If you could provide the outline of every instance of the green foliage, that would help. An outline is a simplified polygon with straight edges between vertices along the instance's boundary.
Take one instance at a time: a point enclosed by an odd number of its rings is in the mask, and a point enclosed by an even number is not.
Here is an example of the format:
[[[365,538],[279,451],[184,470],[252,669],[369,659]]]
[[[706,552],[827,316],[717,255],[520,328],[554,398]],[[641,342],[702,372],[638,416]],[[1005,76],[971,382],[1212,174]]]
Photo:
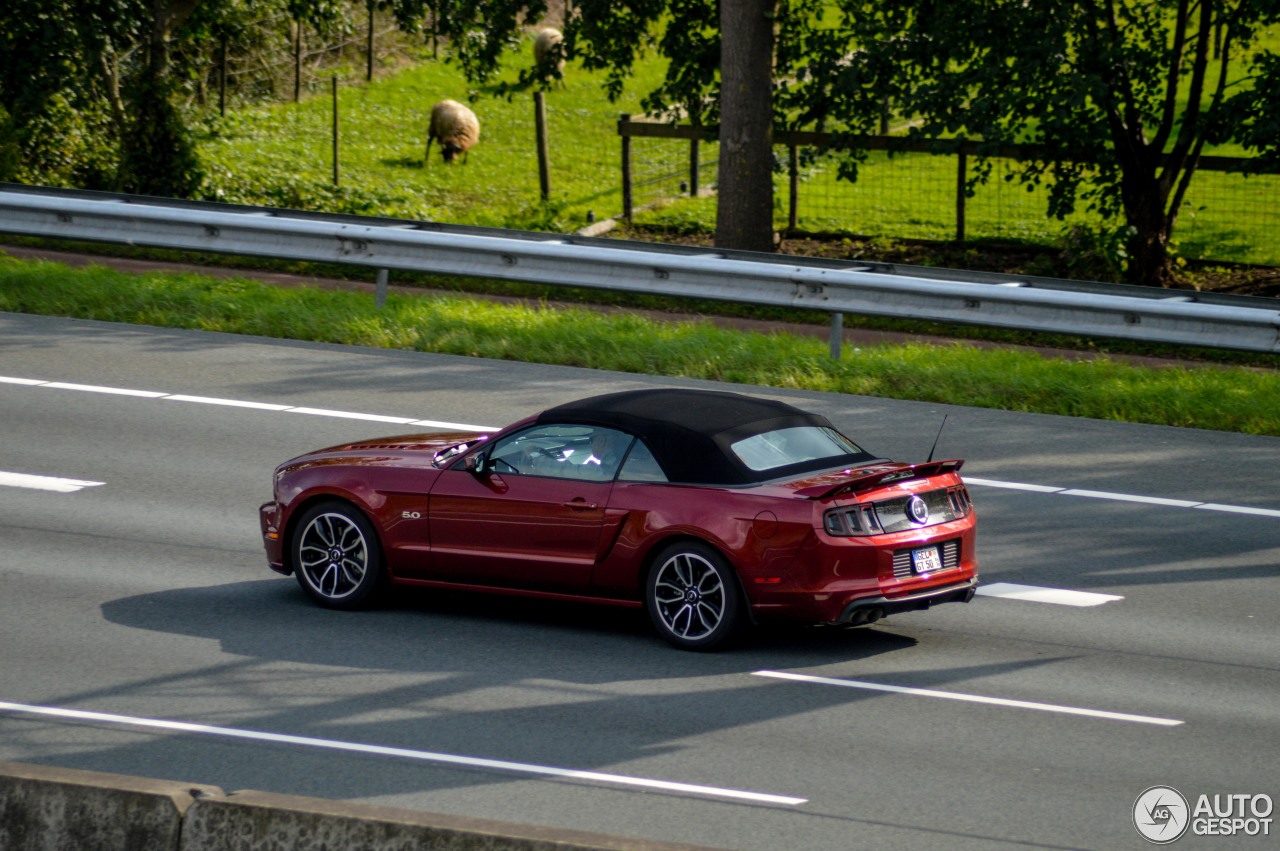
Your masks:
[[[427,61],[387,76],[368,86],[341,85],[339,91],[341,138],[339,187],[332,180],[332,103],[330,97],[311,97],[298,104],[281,104],[236,111],[223,120],[213,116],[199,128],[199,152],[206,171],[203,197],[230,202],[527,229],[569,230],[586,225],[589,210],[602,219],[621,211],[617,118],[619,109],[638,109],[638,96],[625,91],[619,103],[610,104],[600,91],[597,77],[569,64],[563,85],[546,94],[550,147],[551,198],[548,206],[541,203],[535,145],[534,110],[531,97],[478,97],[469,103],[481,122],[481,138],[462,163],[444,164],[435,148],[431,162],[423,163],[428,114],[433,103],[444,98],[467,101],[468,83],[454,64]],[[662,63],[648,62],[639,68],[634,87],[641,90],[663,74]],[[515,56],[532,56],[526,42]],[[512,69],[497,80],[509,80],[516,75]]]
[[[203,176],[195,148],[182,117],[171,101],[167,81],[146,75],[135,83],[130,94],[133,110],[131,131],[122,140],[119,180],[123,191],[145,195],[181,198],[192,198],[199,189]]]
[[[1020,180],[1048,187],[1048,213],[1059,218],[1070,215],[1080,199],[1104,217],[1122,214],[1134,233],[1129,247],[1131,276],[1144,283],[1160,282],[1170,260],[1165,250],[1204,144],[1247,136],[1259,144],[1270,128],[1266,121],[1250,123],[1249,97],[1241,95],[1230,109],[1227,95],[1246,87],[1252,74],[1267,82],[1276,71],[1264,29],[1280,20],[1280,5],[1259,0],[1216,2],[1124,0],[1047,0],[1030,4],[1021,0],[908,0],[891,4],[870,0],[842,0],[830,27],[809,31],[796,50],[807,59],[780,99],[786,108],[804,116],[839,115],[846,123],[849,142],[873,128],[887,99],[901,118],[912,121],[911,136],[933,139],[959,135],[980,139],[993,150],[1009,141],[1041,145],[1043,159],[1022,169]]]
[[[1069,277],[1087,280],[1114,281],[1123,279],[1130,259],[1128,247],[1132,238],[1132,230],[1129,226],[1073,224],[1065,228],[1061,239],[1064,270]]]
[[[17,136],[12,119],[5,108],[0,105],[0,181],[11,182],[17,180],[21,163]]]
[[[606,314],[584,309],[558,310],[531,304],[499,305],[456,296],[391,296],[380,311],[370,295],[303,288],[279,288],[251,281],[168,274],[130,275],[99,267],[72,269],[58,264],[21,262],[0,257],[0,310],[535,362],[791,388],[940,402],[962,400],[973,406],[1280,436],[1280,386],[1270,371],[1235,368],[1141,368],[1107,360],[1067,361],[1016,350],[910,344],[847,349],[842,360],[830,360],[822,338],[739,332],[700,322],[663,322],[635,314]]]

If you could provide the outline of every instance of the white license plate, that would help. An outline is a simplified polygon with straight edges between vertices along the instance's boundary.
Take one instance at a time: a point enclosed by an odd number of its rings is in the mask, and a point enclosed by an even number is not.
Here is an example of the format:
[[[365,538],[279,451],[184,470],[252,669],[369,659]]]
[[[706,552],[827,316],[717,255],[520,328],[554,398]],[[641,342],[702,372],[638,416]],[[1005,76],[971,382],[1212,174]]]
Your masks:
[[[943,566],[938,549],[933,547],[912,551],[913,568],[916,574],[922,575],[941,570]]]

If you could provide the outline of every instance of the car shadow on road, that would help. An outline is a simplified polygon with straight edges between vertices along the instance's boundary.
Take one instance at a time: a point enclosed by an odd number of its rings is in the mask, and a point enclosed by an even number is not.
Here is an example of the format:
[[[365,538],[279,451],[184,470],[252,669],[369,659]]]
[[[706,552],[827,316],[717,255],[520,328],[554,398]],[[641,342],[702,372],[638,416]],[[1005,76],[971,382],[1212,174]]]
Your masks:
[[[456,593],[411,592],[370,611],[343,614],[313,606],[290,579],[266,579],[135,595],[105,603],[101,610],[122,643],[137,629],[170,635],[176,664],[129,682],[58,696],[58,705],[142,716],[162,706],[166,718],[211,726],[581,770],[615,772],[673,755],[674,772],[693,753],[717,763],[699,770],[742,789],[773,781],[767,766],[740,776],[730,770],[732,749],[716,736],[760,724],[834,724],[841,732],[831,747],[856,749],[884,735],[887,713],[896,712],[878,693],[850,689],[812,688],[751,675],[762,669],[821,669],[834,677],[855,675],[874,659],[914,649],[917,639],[885,630],[760,629],[725,652],[708,654],[674,651],[652,633],[643,612]],[[62,749],[45,761],[81,768],[331,798],[418,796],[461,789],[492,792],[494,785],[528,780],[530,775],[416,760],[205,735],[135,732],[122,736],[112,727],[81,749]],[[1051,662],[1041,659],[924,670],[917,663],[876,667],[879,675],[929,689]],[[668,779],[687,782],[703,776],[697,771]]]

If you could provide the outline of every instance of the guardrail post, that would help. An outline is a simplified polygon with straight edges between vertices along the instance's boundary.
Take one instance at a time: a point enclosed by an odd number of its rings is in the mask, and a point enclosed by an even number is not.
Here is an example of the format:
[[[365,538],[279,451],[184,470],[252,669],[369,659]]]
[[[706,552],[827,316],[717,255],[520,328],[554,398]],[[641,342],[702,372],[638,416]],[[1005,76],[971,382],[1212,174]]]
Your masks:
[[[843,341],[843,313],[835,312],[831,314],[829,340],[829,347],[830,357],[834,360],[840,360]]]
[[[387,296],[388,284],[389,270],[385,268],[381,268],[377,270],[375,297],[376,308],[380,309],[385,306]]]
[[[631,116],[627,114],[621,114],[619,124],[619,132],[621,136],[622,203],[623,209],[622,214],[624,219],[630,224],[632,219],[633,208],[632,199],[632,174],[631,151],[631,139],[624,125],[630,121]]]

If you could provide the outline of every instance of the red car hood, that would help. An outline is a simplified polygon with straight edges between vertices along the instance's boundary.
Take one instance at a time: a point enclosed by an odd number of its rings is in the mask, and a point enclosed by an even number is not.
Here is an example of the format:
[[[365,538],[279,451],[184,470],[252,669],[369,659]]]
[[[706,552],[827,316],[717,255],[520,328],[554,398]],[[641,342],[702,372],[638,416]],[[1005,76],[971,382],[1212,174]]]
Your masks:
[[[434,453],[462,442],[478,439],[483,435],[472,433],[460,432],[458,433],[435,433],[368,439],[340,445],[321,451],[325,453],[396,452],[425,452]]]
[[[484,439],[489,435],[466,432],[451,433],[435,433],[377,438],[346,443],[311,452],[290,460],[280,467],[287,468],[327,461],[340,458],[349,463],[384,464],[398,459],[415,464],[430,464],[437,453],[460,443]]]
[[[789,482],[784,486],[798,496],[813,499],[822,499],[868,491],[900,481],[917,480],[958,471],[964,463],[962,458],[913,464],[887,462],[823,474]]]

